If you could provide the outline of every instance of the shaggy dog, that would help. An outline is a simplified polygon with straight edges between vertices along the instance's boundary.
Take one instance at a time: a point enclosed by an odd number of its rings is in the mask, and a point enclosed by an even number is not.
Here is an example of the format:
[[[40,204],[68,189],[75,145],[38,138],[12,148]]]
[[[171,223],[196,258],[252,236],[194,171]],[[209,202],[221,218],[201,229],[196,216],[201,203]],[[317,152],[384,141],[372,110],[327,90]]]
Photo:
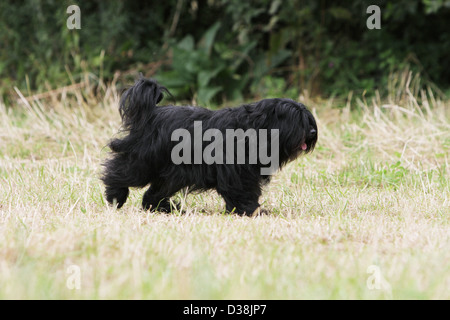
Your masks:
[[[259,206],[258,202],[263,185],[269,182],[272,173],[288,162],[314,149],[318,136],[316,121],[310,111],[302,104],[289,99],[268,99],[234,108],[227,108],[216,111],[190,106],[156,106],[163,98],[164,93],[170,94],[167,89],[150,79],[141,78],[122,95],[119,109],[122,120],[124,136],[110,141],[109,146],[113,154],[104,164],[105,169],[102,179],[106,187],[106,198],[109,203],[122,207],[129,194],[129,186],[142,188],[150,185],[143,197],[142,208],[167,212],[171,211],[170,199],[177,191],[187,188],[188,192],[215,189],[225,200],[227,211],[243,215],[252,215]]]

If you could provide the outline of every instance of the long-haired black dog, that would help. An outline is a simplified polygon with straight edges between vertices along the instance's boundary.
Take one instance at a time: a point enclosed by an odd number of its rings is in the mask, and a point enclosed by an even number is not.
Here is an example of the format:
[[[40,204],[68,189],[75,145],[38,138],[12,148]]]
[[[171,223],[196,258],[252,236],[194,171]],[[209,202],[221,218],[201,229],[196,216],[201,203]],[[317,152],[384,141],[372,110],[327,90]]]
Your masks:
[[[163,98],[164,93],[170,94],[166,88],[158,84],[153,80],[141,78],[122,95],[119,109],[123,125],[123,131],[127,134],[122,138],[115,138],[109,144],[113,156],[104,163],[105,169],[102,180],[106,186],[106,198],[109,203],[122,207],[129,194],[129,187],[150,187],[143,195],[142,208],[170,212],[170,197],[183,188],[187,188],[189,192],[214,189],[224,198],[227,211],[243,215],[252,215],[257,208],[262,186],[270,181],[270,173],[262,173],[261,169],[266,165],[259,159],[251,162],[249,149],[259,153],[261,148],[266,148],[266,155],[272,151],[277,152],[278,168],[302,154],[310,152],[314,149],[318,135],[316,122],[310,111],[302,104],[289,99],[268,99],[234,108],[229,108],[213,111],[201,107],[183,106],[156,106]],[[173,137],[174,130],[181,129],[194,135],[196,123],[201,125],[201,134],[212,128],[223,133],[223,149],[219,146],[212,154],[223,151],[223,159],[236,160],[236,155],[229,156],[229,152],[238,152],[237,148],[226,149],[227,129],[242,130],[252,129],[256,131],[268,133],[265,146],[259,141],[251,140],[249,136],[245,136],[245,157],[245,161],[224,161],[215,163],[195,162],[177,164],[173,160],[173,149],[178,143]],[[192,158],[199,152],[206,151],[207,141],[200,141],[201,150],[192,147]]]

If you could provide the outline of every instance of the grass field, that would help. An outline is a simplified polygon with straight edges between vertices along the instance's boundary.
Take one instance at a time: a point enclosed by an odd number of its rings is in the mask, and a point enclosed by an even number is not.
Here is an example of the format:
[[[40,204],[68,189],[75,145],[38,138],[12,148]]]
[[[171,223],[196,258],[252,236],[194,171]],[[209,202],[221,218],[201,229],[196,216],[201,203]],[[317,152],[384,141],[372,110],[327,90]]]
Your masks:
[[[304,95],[299,98],[312,109],[318,121],[319,140],[314,153],[291,163],[275,176],[261,198],[262,207],[270,211],[269,215],[250,218],[224,214],[224,202],[215,192],[177,196],[186,214],[160,214],[140,211],[142,190],[132,190],[129,200],[120,211],[106,205],[100,180],[101,163],[108,156],[107,141],[116,134],[120,124],[115,87],[100,87],[96,99],[89,88],[27,100],[22,95],[16,104],[6,106],[0,102],[0,299],[373,299],[450,299],[450,243],[449,239],[450,187],[450,101],[439,97],[430,90],[415,90],[406,80],[394,87],[387,99],[348,96],[347,101],[313,100]]]

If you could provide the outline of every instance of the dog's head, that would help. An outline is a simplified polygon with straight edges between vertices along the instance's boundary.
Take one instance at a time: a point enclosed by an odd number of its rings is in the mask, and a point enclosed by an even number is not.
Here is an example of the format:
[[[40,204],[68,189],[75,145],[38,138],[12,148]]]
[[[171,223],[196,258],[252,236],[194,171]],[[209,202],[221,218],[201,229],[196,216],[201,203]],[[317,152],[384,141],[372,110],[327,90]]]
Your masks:
[[[264,99],[260,104],[266,115],[265,124],[270,128],[279,129],[279,143],[280,159],[282,163],[289,161],[294,159],[302,154],[310,153],[314,150],[318,137],[318,130],[316,120],[310,111],[301,103],[288,99]]]
[[[302,152],[307,153],[311,152],[314,150],[318,137],[318,131],[316,122],[314,117],[310,111],[302,104],[298,102],[298,108],[300,108],[301,122],[302,120],[301,131],[301,140],[299,148]]]

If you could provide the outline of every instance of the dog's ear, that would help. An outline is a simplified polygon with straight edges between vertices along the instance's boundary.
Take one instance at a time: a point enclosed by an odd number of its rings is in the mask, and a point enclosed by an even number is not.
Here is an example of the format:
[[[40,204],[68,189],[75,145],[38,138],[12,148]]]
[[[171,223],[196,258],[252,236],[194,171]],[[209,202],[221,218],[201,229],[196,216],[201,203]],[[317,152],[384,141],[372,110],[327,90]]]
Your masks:
[[[157,87],[156,88],[155,96],[156,98],[155,105],[159,104],[162,101],[166,94],[171,98],[174,99],[173,95],[170,92],[166,87],[157,85],[159,86]]]
[[[264,113],[259,113],[261,114],[257,114],[253,119],[253,127],[256,128],[264,128],[267,120],[267,115]]]
[[[156,104],[157,104],[164,98],[164,94],[161,92],[159,92],[159,96],[157,98]]]
[[[287,99],[275,99],[272,107],[271,114],[273,114],[273,121],[276,121],[280,126],[285,125],[284,121],[288,120],[289,121],[298,121],[299,115],[298,109],[292,101]]]
[[[265,128],[269,126],[274,124],[274,119],[276,119],[277,107],[275,101],[277,99],[264,99],[252,105],[252,119],[254,128]]]

